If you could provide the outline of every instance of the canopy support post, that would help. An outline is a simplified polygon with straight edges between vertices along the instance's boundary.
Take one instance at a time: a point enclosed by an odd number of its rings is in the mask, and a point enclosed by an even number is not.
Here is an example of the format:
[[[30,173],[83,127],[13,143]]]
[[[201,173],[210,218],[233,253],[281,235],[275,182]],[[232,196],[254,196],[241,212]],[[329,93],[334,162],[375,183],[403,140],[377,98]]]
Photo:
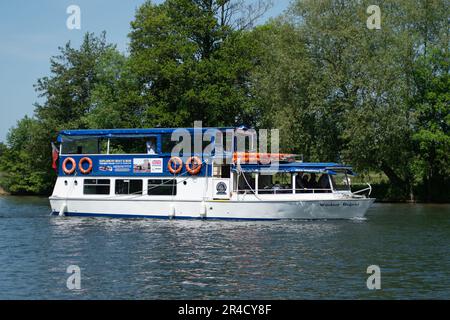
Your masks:
[[[293,187],[292,193],[295,194],[296,192],[296,178],[298,174],[299,173],[293,173],[292,176],[292,189]]]

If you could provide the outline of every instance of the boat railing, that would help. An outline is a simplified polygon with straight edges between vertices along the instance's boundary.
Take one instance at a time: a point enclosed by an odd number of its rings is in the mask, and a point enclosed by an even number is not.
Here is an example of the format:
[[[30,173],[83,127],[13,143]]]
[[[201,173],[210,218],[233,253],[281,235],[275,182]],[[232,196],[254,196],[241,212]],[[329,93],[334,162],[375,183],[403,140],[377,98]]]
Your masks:
[[[369,198],[372,192],[372,186],[368,183],[367,182],[368,187],[364,189],[359,190],[355,192],[352,192],[353,195],[360,195],[360,194],[368,191],[368,196]]]
[[[296,189],[296,193],[331,193],[334,191],[330,188],[325,188],[313,189],[304,188],[300,189]]]
[[[259,194],[294,194],[294,189],[284,189],[280,188],[278,189],[261,189],[257,190],[258,195]],[[313,194],[326,193],[331,193],[334,191],[331,189],[324,189],[326,188],[318,189],[313,189],[304,188],[300,189],[295,189],[295,194],[304,194],[309,193]],[[242,189],[235,191],[239,194],[253,194],[254,192],[253,190],[247,189]]]

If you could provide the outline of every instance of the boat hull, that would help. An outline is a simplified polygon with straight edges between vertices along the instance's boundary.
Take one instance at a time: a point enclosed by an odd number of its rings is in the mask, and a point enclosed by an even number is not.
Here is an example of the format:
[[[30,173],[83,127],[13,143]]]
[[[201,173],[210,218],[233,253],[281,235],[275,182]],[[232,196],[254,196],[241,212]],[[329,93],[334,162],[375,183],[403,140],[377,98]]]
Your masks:
[[[123,218],[148,218],[171,219],[208,219],[251,220],[316,219],[342,219],[363,218],[375,199],[348,199],[314,200],[278,201],[179,201],[169,200],[165,201],[157,200],[99,199],[72,199],[50,198],[51,205],[53,214],[69,216],[99,216]]]

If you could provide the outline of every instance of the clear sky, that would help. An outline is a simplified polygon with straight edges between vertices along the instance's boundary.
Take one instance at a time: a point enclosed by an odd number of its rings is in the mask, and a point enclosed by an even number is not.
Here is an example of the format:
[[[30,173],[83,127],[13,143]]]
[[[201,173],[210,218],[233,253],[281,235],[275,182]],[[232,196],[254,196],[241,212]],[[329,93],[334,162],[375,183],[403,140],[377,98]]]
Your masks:
[[[104,29],[107,33],[107,40],[118,45],[119,50],[123,52],[127,50],[127,35],[130,30],[129,24],[133,19],[136,8],[146,1],[142,0],[33,0],[5,0],[0,2],[0,141],[4,141],[9,128],[25,115],[33,115],[33,103],[39,101],[33,86],[38,78],[49,74],[49,58],[58,53],[58,48],[70,40],[75,47],[79,45],[85,32],[101,33]],[[65,12],[70,5],[78,5],[81,10],[81,30],[69,30],[66,26],[66,21],[69,15]],[[288,7],[290,0],[273,0],[274,6],[261,21],[281,13]],[[163,2],[158,0],[154,3]]]

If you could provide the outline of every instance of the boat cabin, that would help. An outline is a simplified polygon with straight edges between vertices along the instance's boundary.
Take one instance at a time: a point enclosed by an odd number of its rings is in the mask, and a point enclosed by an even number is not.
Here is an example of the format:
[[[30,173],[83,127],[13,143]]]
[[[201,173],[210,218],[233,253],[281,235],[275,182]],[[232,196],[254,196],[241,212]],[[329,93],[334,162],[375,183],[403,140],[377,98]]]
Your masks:
[[[66,188],[71,188],[79,196],[167,196],[188,198],[192,197],[223,200],[250,195],[261,197],[308,195],[309,194],[350,193],[350,176],[354,174],[350,167],[334,163],[305,163],[290,156],[277,155],[276,160],[265,164],[259,159],[260,154],[253,152],[253,136],[245,150],[237,150],[237,136],[240,132],[234,128],[201,128],[173,129],[157,128],[153,129],[72,130],[61,131],[57,139],[60,144],[57,189],[62,192]],[[179,152],[173,153],[181,141],[187,136],[193,137]],[[228,139],[225,147],[218,143],[217,133]],[[253,161],[245,161],[255,155]],[[179,129],[184,135],[180,135]],[[178,135],[178,139],[173,138]]]

